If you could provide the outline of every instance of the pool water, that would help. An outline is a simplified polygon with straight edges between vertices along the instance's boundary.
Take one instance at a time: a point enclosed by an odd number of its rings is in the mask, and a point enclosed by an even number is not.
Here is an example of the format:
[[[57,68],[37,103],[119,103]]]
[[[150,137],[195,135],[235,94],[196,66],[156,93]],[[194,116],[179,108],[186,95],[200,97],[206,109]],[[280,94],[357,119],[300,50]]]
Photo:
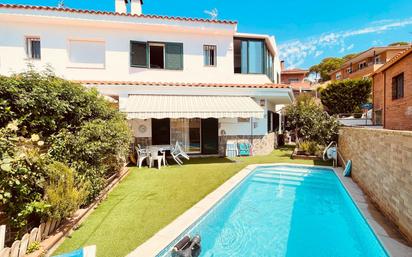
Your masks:
[[[260,167],[256,169],[242,182],[206,214],[188,229],[184,234],[194,235],[199,234],[202,240],[202,257],[252,257],[279,256],[298,257],[311,256],[315,257],[368,256],[388,256],[376,237],[356,207],[332,169],[300,166],[285,166]],[[169,256],[170,247],[174,242],[158,256]]]

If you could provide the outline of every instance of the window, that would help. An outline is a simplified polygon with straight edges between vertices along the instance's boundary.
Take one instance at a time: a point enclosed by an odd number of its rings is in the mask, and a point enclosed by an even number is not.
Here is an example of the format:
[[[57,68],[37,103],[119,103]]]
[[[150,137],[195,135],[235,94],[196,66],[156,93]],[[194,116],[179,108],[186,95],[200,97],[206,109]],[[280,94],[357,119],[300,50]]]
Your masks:
[[[299,79],[297,78],[292,78],[288,79],[288,82],[291,83],[295,83],[299,82]]]
[[[375,61],[374,59],[375,63],[376,64],[381,64],[381,61],[380,56],[375,56]]]
[[[144,42],[130,41],[130,66],[132,67],[145,68],[160,69],[179,70],[183,70],[183,43],[164,43]]]
[[[352,68],[350,67],[348,68],[347,68],[346,72],[349,74],[353,73],[352,72]]]
[[[178,119],[170,119],[170,142],[173,146],[177,141],[181,144],[182,148],[185,152],[192,153],[201,153],[201,119],[197,118],[187,119],[182,118]]]
[[[394,100],[399,99],[404,97],[404,73],[402,73],[392,78],[392,100]]]
[[[358,64],[358,68],[361,69],[366,68],[368,66],[365,60],[364,62],[362,62]]]
[[[234,73],[253,74],[266,74],[274,82],[273,65],[274,61],[273,59],[274,57],[266,46],[264,40],[253,39],[239,38],[234,38]]]
[[[164,44],[150,43],[149,46],[150,67],[149,65],[150,68],[159,69],[164,69],[165,58],[165,54],[164,52],[165,48]]]
[[[216,47],[215,45],[204,45],[203,49],[204,51],[204,65],[207,66],[216,66],[216,58],[217,54]]]
[[[69,40],[69,60],[72,66],[78,67],[95,68],[103,68],[105,63],[105,43],[102,41],[96,41],[74,40]]]
[[[336,75],[336,79],[338,80],[342,78],[342,76],[341,72],[337,72]]]
[[[249,41],[248,50],[248,73],[259,74],[263,73],[263,42],[261,41]]]
[[[26,37],[26,49],[27,57],[31,59],[41,59],[41,49],[40,38],[38,37]]]

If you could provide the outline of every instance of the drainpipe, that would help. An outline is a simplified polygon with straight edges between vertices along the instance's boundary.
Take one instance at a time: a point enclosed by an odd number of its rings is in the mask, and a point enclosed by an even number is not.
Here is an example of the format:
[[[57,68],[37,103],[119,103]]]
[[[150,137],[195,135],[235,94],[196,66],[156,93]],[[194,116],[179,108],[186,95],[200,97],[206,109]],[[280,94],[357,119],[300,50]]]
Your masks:
[[[383,128],[387,127],[386,126],[386,71],[383,71],[384,82],[383,84],[384,88],[384,92],[383,107]]]

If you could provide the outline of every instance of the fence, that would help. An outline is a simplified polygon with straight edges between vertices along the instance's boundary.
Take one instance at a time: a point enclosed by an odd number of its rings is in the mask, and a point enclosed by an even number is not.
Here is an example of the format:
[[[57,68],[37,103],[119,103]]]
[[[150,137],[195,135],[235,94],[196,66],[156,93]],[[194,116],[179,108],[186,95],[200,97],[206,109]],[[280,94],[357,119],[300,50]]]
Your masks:
[[[31,230],[30,233],[26,233],[21,239],[22,240],[17,240],[12,243],[10,247],[5,247],[6,226],[1,224],[0,229],[0,257],[22,257],[27,254],[27,250],[33,243],[37,242],[39,243],[56,230],[60,224],[60,221],[56,220],[50,220],[45,223],[41,223],[39,227],[36,227]]]

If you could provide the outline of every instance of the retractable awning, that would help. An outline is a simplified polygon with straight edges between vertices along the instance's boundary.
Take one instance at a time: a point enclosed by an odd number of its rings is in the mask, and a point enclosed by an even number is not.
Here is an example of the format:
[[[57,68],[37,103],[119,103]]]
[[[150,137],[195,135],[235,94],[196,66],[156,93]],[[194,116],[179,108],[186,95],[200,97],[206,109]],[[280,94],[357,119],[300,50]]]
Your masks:
[[[158,119],[167,118],[237,118],[235,117],[248,118],[252,117],[259,118],[263,118],[264,114],[264,110],[252,99],[249,97],[225,96],[201,96],[179,95],[130,95],[127,101],[126,110],[128,120],[129,119],[143,119],[154,118]]]

